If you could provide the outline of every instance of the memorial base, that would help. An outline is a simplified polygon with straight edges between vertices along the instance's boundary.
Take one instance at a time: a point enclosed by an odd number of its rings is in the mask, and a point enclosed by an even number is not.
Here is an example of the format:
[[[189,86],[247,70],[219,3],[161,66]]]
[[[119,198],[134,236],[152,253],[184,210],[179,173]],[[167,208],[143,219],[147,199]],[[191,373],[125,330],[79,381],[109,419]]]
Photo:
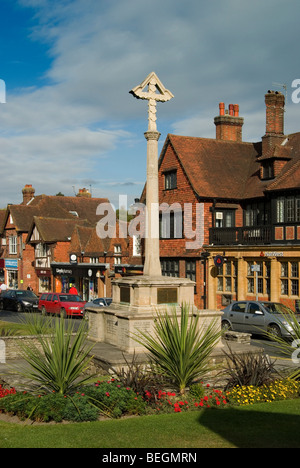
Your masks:
[[[153,336],[154,320],[158,311],[162,312],[176,308],[175,309],[179,317],[181,312],[181,306],[186,304],[189,308],[189,314],[200,313],[199,327],[207,325],[213,320],[218,320],[218,326],[221,326],[221,312],[208,310],[198,311],[194,304],[194,282],[184,278],[155,277],[138,276],[113,280],[113,303],[108,307],[99,307],[87,308],[87,314],[89,326],[88,338],[92,341],[108,343],[118,347],[122,352],[135,353],[145,352],[145,348],[134,339],[134,335],[140,331]]]

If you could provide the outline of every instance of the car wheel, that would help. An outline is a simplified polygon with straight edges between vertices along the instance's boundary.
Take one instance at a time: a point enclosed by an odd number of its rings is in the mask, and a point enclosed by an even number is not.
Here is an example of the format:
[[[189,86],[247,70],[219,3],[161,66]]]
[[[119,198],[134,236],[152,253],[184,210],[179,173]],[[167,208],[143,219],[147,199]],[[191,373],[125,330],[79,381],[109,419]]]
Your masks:
[[[17,312],[22,312],[23,310],[22,304],[18,302],[17,305]]]
[[[282,337],[280,329],[277,325],[273,324],[268,327],[268,333],[271,339],[272,339],[273,336],[276,340],[276,338],[280,338]]]
[[[62,318],[66,318],[67,317],[66,310],[63,308],[61,308],[60,313],[60,317]]]
[[[47,312],[45,306],[42,306],[41,311],[42,316],[47,316]]]
[[[232,328],[229,322],[227,321],[222,321],[221,326],[222,326],[222,330],[227,331],[231,331],[232,329]]]

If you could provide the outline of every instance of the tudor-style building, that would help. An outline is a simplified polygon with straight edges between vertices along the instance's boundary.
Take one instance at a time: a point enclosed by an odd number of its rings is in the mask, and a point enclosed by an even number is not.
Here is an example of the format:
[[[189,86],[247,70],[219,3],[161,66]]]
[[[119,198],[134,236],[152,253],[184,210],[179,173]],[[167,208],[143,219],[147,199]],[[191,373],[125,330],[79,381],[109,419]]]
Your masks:
[[[289,305],[293,308],[298,307],[300,273],[300,133],[284,134],[284,95],[279,92],[270,91],[265,95],[266,113],[266,129],[262,141],[254,143],[242,142],[242,128],[244,120],[239,115],[239,105],[231,105],[226,112],[224,103],[219,104],[219,115],[215,118],[216,139],[168,135],[159,159],[159,196],[161,211],[160,253],[163,275],[188,277],[196,281],[195,294],[195,303],[198,307],[223,308],[230,300],[254,299],[280,301]],[[163,216],[164,210],[171,206],[170,218]],[[166,218],[169,223],[166,230]]]
[[[111,293],[111,278],[133,272],[142,273],[141,257],[138,253],[134,252],[131,240],[123,237],[119,239],[117,235],[112,238],[100,239],[95,228],[102,216],[97,215],[97,207],[102,203],[109,204],[108,199],[100,198],[92,198],[89,192],[83,188],[75,197],[35,195],[35,189],[30,185],[26,185],[22,191],[24,200],[18,205],[8,205],[6,210],[0,210],[1,232],[0,275],[0,283],[5,282],[9,289],[25,289],[29,286],[39,295],[44,292],[61,291],[67,291],[71,283],[75,283],[79,292],[86,301],[98,296],[110,297]]]

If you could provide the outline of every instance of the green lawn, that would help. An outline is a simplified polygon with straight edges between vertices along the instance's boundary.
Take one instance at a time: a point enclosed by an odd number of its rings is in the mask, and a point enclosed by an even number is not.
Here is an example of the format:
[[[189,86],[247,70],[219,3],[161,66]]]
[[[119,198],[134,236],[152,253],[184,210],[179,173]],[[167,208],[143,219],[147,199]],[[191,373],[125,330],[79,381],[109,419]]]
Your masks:
[[[237,408],[217,409],[204,410],[196,412],[127,418],[119,420],[109,420],[87,423],[29,426],[0,422],[0,448],[155,448],[285,448],[300,448],[300,399],[288,401],[282,401]]]

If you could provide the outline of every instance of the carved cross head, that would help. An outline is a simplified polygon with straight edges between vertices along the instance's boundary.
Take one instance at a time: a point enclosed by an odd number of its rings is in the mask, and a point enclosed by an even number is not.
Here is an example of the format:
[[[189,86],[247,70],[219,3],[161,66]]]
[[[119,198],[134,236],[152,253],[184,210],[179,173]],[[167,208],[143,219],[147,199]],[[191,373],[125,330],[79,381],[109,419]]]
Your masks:
[[[139,99],[148,100],[148,117],[149,123],[148,130],[156,130],[156,102],[166,102],[174,97],[170,91],[166,89],[157,76],[153,71],[147,77],[142,83],[131,90],[130,93],[134,96]]]

